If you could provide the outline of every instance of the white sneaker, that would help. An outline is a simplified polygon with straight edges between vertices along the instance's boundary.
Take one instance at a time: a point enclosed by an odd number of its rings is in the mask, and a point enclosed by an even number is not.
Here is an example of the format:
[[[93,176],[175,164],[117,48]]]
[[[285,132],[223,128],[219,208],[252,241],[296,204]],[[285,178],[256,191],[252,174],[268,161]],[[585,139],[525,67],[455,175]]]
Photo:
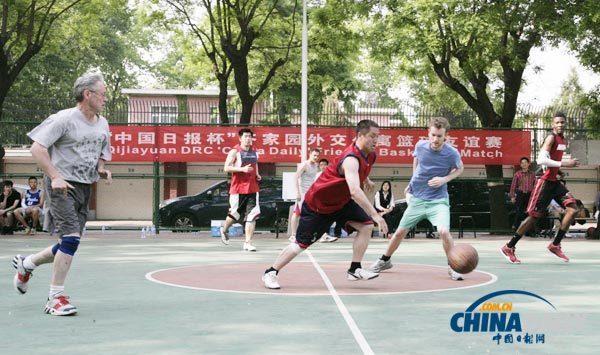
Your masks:
[[[73,315],[77,313],[78,309],[69,302],[69,296],[61,295],[48,301],[45,307],[44,311],[45,313],[57,316],[66,316]]]
[[[252,244],[248,243],[245,242],[243,246],[243,250],[247,251],[254,252],[257,250]]]
[[[391,259],[387,261],[383,261],[382,259],[379,259],[369,267],[368,270],[372,272],[378,273],[385,270],[390,269],[394,266],[391,262]]]
[[[361,268],[357,268],[353,273],[349,271],[347,271],[347,280],[351,281],[366,280],[370,280],[378,277],[380,275],[377,273],[371,272]]]
[[[28,287],[28,282],[32,275],[32,270],[25,268],[23,264],[25,257],[20,255],[16,255],[13,259],[12,263],[14,268],[16,269],[16,273],[13,279],[13,285],[16,291],[22,294],[26,294]]]
[[[452,280],[457,281],[463,281],[464,279],[463,275],[455,271],[449,266],[448,267],[448,273]]]
[[[278,282],[276,271],[271,271],[263,274],[262,279],[266,288],[271,289],[280,289],[280,286]]]
[[[319,242],[324,243],[330,242],[334,242],[340,238],[332,236],[331,236],[325,233],[319,240]]]
[[[219,230],[220,237],[223,244],[228,245],[230,244],[229,239],[228,233],[225,232],[224,227],[220,227]]]

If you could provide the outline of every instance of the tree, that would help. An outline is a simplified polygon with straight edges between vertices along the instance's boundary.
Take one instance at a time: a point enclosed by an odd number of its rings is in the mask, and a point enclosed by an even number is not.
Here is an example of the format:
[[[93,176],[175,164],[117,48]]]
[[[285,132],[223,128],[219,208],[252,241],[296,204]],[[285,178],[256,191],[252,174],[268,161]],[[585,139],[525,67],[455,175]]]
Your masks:
[[[532,48],[551,36],[554,27],[563,25],[573,20],[562,15],[572,6],[570,1],[521,0],[509,1],[452,0],[446,1],[424,0],[412,0],[399,2],[394,0],[375,1],[377,7],[373,7],[375,28],[373,37],[379,39],[375,45],[377,51],[420,65],[427,63],[442,83],[459,95],[476,114],[484,128],[511,128],[516,112],[518,94],[521,86],[523,73]],[[501,166],[486,165],[487,176],[490,181],[490,202],[504,201],[504,189],[501,183],[503,175]],[[508,226],[507,214],[503,204],[491,203],[492,211],[491,228]]]
[[[240,119],[241,125],[250,123],[252,111],[255,102],[264,92],[278,69],[286,63],[296,34],[297,16],[297,0],[291,6],[288,1],[236,0],[201,0],[202,10],[206,16],[206,26],[198,25],[192,14],[197,10],[189,0],[165,0],[168,4],[184,17],[186,25],[191,29],[201,43],[204,52],[214,65],[214,72],[219,82],[220,92],[220,111],[222,122],[228,122],[226,116],[226,106],[221,107],[221,102],[226,102],[227,90],[227,80],[233,70],[235,85],[242,108]],[[251,77],[249,63],[252,57],[260,57],[267,72],[259,79]],[[254,89],[251,85],[252,81],[257,82]]]
[[[0,116],[6,96],[20,73],[31,59],[42,49],[49,37],[51,31],[56,24],[57,20],[65,15],[67,11],[79,4],[83,0],[62,1],[58,0],[24,1],[3,1],[0,28],[0,65]]]

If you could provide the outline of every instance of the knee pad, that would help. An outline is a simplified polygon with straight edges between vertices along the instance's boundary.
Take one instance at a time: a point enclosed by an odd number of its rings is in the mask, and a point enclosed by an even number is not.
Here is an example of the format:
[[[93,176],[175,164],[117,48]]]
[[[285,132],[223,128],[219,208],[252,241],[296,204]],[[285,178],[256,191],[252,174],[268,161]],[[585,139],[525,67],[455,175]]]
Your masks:
[[[60,247],[60,243],[57,243],[57,244],[53,246],[51,250],[53,255],[57,255],[56,254]]]
[[[63,236],[61,239],[59,250],[64,253],[68,255],[73,256],[77,250],[80,242],[80,237],[70,236]]]

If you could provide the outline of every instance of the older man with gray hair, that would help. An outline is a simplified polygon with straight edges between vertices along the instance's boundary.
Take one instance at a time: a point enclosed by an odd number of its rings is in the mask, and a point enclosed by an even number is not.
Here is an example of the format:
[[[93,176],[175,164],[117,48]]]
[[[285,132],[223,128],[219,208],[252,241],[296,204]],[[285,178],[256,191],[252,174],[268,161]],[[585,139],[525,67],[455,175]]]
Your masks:
[[[74,84],[73,93],[77,103],[75,107],[63,110],[50,116],[28,134],[33,141],[31,152],[32,156],[45,173],[45,185],[50,197],[50,207],[60,238],[59,242],[37,253],[25,257],[18,255],[13,258],[13,265],[17,271],[13,281],[15,289],[22,294],[26,293],[31,274],[37,266],[48,263],[53,263],[53,267],[49,295],[45,310],[47,314],[61,316],[77,314],[77,308],[71,304],[69,298],[64,292],[64,283],[74,255],[78,248],[82,232],[86,222],[91,191],[91,185],[100,178],[107,179],[107,184],[112,182],[111,172],[105,168],[105,162],[111,160],[109,127],[106,119],[99,114],[105,108],[106,96],[106,87],[103,77],[100,73],[88,72],[77,79]]]

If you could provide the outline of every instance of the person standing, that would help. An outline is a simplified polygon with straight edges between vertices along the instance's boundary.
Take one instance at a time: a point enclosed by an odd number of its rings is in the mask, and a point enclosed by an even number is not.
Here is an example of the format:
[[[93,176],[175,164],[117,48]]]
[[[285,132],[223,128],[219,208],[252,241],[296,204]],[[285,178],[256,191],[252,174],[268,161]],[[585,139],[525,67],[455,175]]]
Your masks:
[[[44,194],[41,190],[37,188],[38,182],[37,178],[34,175],[28,178],[28,185],[31,187],[23,194],[22,199],[21,208],[15,211],[15,216],[22,224],[25,228],[25,234],[35,234],[38,224],[40,215],[43,215],[44,198]],[[29,226],[26,220],[27,216],[31,216],[32,222],[32,227]]]
[[[14,214],[18,209],[21,200],[21,196],[19,192],[13,188],[13,182],[10,180],[4,180],[2,186],[3,184],[3,190],[1,195],[0,193],[0,225],[1,229],[0,234],[13,235],[14,218]]]
[[[229,199],[230,208],[224,224],[219,230],[222,243],[229,246],[229,240],[228,231],[231,225],[245,216],[245,241],[243,245],[243,250],[255,252],[257,249],[251,242],[254,233],[256,220],[258,219],[260,214],[259,197],[259,182],[261,179],[258,169],[258,153],[252,149],[253,131],[247,127],[239,130],[238,134],[240,143],[230,150],[226,159],[224,167],[224,171],[231,174],[230,198]]]
[[[374,206],[375,208],[385,220],[389,228],[391,225],[390,214],[393,210],[395,206],[393,194],[391,190],[391,181],[384,181],[381,186],[379,191],[376,192],[374,200]],[[389,238],[389,233],[383,236],[385,238]]]
[[[513,237],[507,244],[501,247],[502,255],[511,263],[519,265],[520,261],[515,255],[516,245],[525,233],[535,226],[536,221],[545,214],[549,204],[553,198],[564,207],[565,213],[554,239],[547,247],[549,251],[566,263],[569,259],[562,250],[561,243],[578,211],[575,198],[559,180],[557,175],[563,175],[559,167],[575,167],[579,164],[577,159],[563,159],[563,155],[569,145],[564,135],[566,117],[564,113],[558,111],[552,119],[552,133],[545,138],[536,162],[544,168],[543,175],[537,179],[527,209],[528,217],[520,224]]]
[[[392,268],[391,257],[399,246],[402,240],[417,223],[424,219],[428,219],[437,230],[443,242],[443,247],[447,257],[454,244],[450,231],[450,216],[449,197],[446,184],[463,173],[464,168],[459,152],[445,141],[450,126],[447,119],[442,117],[434,117],[429,121],[428,140],[422,140],[416,143],[413,155],[413,175],[407,188],[411,198],[407,196],[408,206],[402,217],[397,229],[391,238],[384,254],[374,263],[370,266],[369,270],[377,273]],[[448,273],[453,280],[463,280],[463,276],[453,270],[448,265]]]
[[[105,168],[105,162],[111,160],[109,124],[106,119],[100,115],[106,104],[106,87],[103,77],[100,73],[88,72],[77,79],[74,84],[73,93],[77,103],[76,107],[60,111],[50,116],[28,134],[33,141],[31,152],[34,159],[45,173],[45,185],[51,197],[51,207],[54,220],[60,236],[59,242],[37,253],[25,257],[18,255],[13,258],[13,265],[17,271],[13,281],[15,289],[22,294],[26,293],[31,275],[35,268],[43,264],[53,263],[51,282],[45,312],[57,316],[73,315],[78,311],[64,291],[65,280],[80,242],[81,235],[86,223],[92,184],[102,178],[106,179],[109,185],[112,181],[111,172]]]
[[[522,157],[520,160],[520,166],[521,170],[517,171],[514,176],[511,185],[509,194],[512,203],[515,204],[515,219],[513,225],[513,229],[516,231],[525,217],[526,217],[526,209],[536,180],[535,173],[530,170],[530,160],[526,157]]]
[[[369,280],[375,278],[379,275],[362,269],[361,262],[370,240],[374,222],[378,224],[382,233],[387,233],[387,226],[384,219],[377,213],[363,189],[373,190],[374,184],[368,177],[376,158],[375,150],[379,135],[379,127],[373,120],[362,120],[357,124],[355,141],[344,149],[340,157],[322,173],[306,194],[302,209],[295,242],[288,245],[280,254],[271,267],[265,271],[262,278],[266,289],[280,289],[277,277],[278,272],[295,258],[299,254],[319,239],[330,227],[333,222],[337,220],[343,221],[347,228],[357,230],[357,235],[354,240],[352,261],[347,272],[347,279],[351,281],[362,280]]]
[[[295,186],[297,194],[294,209],[291,220],[291,227],[292,233],[289,238],[292,243],[295,239],[295,232],[298,226],[298,222],[300,217],[301,207],[306,193],[310,187],[314,182],[319,171],[319,163],[320,149],[314,147],[310,152],[309,159],[299,164],[299,165],[295,174]]]

